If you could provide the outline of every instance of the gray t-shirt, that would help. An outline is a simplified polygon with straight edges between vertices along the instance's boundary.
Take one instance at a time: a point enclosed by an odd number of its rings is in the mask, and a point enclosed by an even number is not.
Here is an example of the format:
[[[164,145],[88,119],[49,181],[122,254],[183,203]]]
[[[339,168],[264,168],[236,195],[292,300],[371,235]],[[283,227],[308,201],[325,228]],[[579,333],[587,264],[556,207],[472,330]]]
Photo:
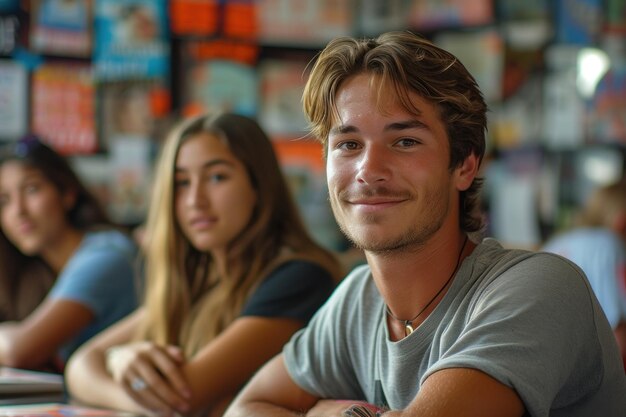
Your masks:
[[[519,393],[529,416],[586,416],[623,417],[626,412],[626,380],[613,333],[581,270],[572,263],[552,254],[505,250],[494,240],[486,238],[462,264],[446,295],[432,313],[411,335],[397,342],[390,341],[385,315],[385,305],[367,266],[358,267],[345,279],[307,327],[294,336],[284,350],[287,370],[296,383],[309,393],[321,398],[361,400],[392,409],[403,409],[413,400],[425,379],[434,372],[448,368],[471,368],[481,370]]]

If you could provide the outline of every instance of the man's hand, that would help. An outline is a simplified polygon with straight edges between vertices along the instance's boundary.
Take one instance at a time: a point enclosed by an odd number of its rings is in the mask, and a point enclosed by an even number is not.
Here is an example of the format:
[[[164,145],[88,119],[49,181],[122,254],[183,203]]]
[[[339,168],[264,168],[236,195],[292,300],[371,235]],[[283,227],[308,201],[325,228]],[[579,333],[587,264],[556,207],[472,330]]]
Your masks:
[[[177,346],[159,346],[151,342],[137,342],[113,347],[107,351],[106,366],[113,379],[140,405],[150,410],[160,413],[171,414],[175,412],[188,412],[189,408],[190,389],[180,369],[185,360],[182,352]]]

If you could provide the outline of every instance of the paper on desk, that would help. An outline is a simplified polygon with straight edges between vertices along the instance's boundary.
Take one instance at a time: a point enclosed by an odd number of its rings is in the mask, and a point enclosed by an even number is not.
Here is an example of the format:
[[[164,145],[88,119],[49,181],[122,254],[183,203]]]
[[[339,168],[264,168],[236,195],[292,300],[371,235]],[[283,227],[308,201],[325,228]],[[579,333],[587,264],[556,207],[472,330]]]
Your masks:
[[[139,417],[135,414],[113,410],[101,409],[83,406],[55,403],[47,403],[43,404],[35,404],[8,406],[0,406],[0,417],[90,417]]]

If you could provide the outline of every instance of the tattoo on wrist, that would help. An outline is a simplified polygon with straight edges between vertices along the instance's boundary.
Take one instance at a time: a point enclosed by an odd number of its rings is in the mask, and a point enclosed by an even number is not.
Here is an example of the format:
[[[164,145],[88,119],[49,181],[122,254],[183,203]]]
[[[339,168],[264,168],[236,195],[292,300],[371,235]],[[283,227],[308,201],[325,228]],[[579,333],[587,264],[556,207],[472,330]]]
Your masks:
[[[382,415],[382,411],[375,411],[367,407],[359,405],[353,405],[343,412],[343,417],[379,417]]]

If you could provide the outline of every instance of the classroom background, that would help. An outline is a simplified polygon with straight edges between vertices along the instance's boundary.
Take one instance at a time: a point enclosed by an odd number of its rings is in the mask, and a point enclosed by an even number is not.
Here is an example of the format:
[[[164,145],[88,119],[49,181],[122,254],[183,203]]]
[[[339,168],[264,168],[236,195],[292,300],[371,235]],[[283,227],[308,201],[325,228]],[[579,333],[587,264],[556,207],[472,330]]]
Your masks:
[[[312,59],[331,38],[344,35],[372,37],[389,30],[413,30],[458,56],[477,80],[489,104],[488,151],[482,167],[486,178],[483,203],[488,221],[487,233],[511,247],[537,248],[552,234],[569,226],[576,211],[593,188],[624,176],[626,155],[626,0],[125,0],[0,0],[0,141],[13,141],[32,131],[69,158],[84,180],[95,190],[116,222],[133,229],[145,220],[155,157],[169,127],[182,116],[225,109],[257,118],[271,136],[309,229],[322,245],[341,252],[347,245],[337,228],[327,202],[321,147],[309,136],[299,100]]]

